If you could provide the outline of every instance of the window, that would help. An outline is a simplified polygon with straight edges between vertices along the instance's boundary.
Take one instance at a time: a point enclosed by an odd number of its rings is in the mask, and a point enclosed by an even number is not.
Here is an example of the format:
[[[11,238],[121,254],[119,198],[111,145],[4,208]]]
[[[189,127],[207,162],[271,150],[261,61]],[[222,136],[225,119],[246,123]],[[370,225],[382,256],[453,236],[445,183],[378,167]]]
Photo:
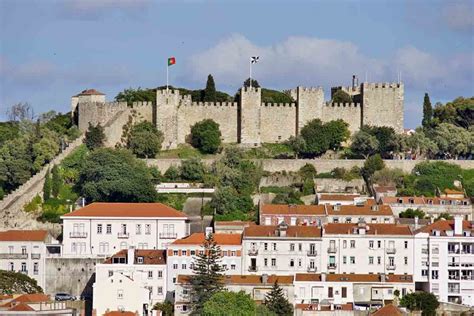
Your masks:
[[[148,271],[148,277],[149,279],[153,278],[153,271]]]
[[[111,234],[112,232],[112,226],[111,224],[107,224],[106,227],[106,234]]]
[[[343,240],[343,248],[347,248],[347,241],[345,240]]]
[[[267,251],[268,249],[268,243],[264,243],[264,250]]]
[[[350,243],[350,248],[355,248],[355,240],[351,240]]]
[[[355,258],[356,257],[352,256],[350,258],[350,264],[355,264]]]
[[[119,299],[123,299],[123,290],[119,289],[118,291],[117,289],[117,298]]]
[[[301,253],[302,249],[302,243],[299,243],[298,245],[298,249]]]
[[[151,225],[149,224],[145,224],[145,234],[149,235],[150,233],[151,235]]]
[[[140,255],[137,259],[137,261],[139,264],[143,264],[144,260],[145,259],[141,256]]]
[[[371,240],[369,242],[369,249],[373,249],[374,247],[374,242],[375,241]]]
[[[129,248],[128,247],[126,242],[121,242],[120,244],[120,248],[121,250]]]
[[[108,277],[114,276],[112,275],[114,274],[113,270],[109,270],[108,273]]]
[[[421,271],[422,276],[428,276],[428,270],[425,269]]]
[[[187,269],[187,266],[184,262],[182,265],[182,269]]]
[[[158,272],[158,278],[162,278],[163,276],[163,272],[164,271],[160,270]]]
[[[343,256],[343,264],[346,264],[347,262],[347,257],[345,256]]]
[[[182,250],[182,256],[186,256],[187,255],[187,251],[186,250]]]
[[[381,240],[377,241],[378,248],[381,248],[381,241],[379,241]]]
[[[195,250],[191,250],[190,252],[191,256],[195,256],[196,253]]]
[[[408,241],[405,241],[404,244],[404,248],[407,249],[408,249]]]
[[[333,223],[339,223],[339,221],[338,217],[334,217],[333,219]]]
[[[266,258],[264,258],[264,266],[267,267],[268,265],[268,259]]]
[[[173,264],[173,269],[176,269],[174,270],[178,269],[178,264]]]
[[[345,222],[347,223],[351,223],[352,222],[352,218],[350,217],[346,217]]]
[[[39,271],[39,266],[38,262],[34,262],[33,267],[33,269],[34,275],[38,275]]]
[[[276,265],[276,258],[272,258],[271,261],[272,267],[275,267]]]
[[[290,246],[290,251],[295,251],[295,244],[291,243]]]
[[[373,256],[369,256],[369,264],[372,265],[374,264],[374,257]]]
[[[9,264],[9,269],[10,271],[14,271],[14,264],[15,263],[11,262]]]
[[[408,257],[404,257],[404,264],[407,265],[408,263]]]
[[[97,224],[97,234],[102,234],[102,224]]]
[[[290,267],[294,267],[294,263],[295,263],[293,258],[292,260],[291,258],[290,263]]]
[[[436,280],[437,279],[439,278],[438,270],[432,270],[432,272],[431,270],[432,274],[431,278]]]
[[[381,258],[379,255],[377,258],[377,264],[380,265],[381,263]]]
[[[22,255],[26,255],[27,253],[27,247],[26,246],[22,246],[21,249],[21,251]]]
[[[333,287],[328,287],[328,296],[329,298],[333,298]]]
[[[99,243],[99,253],[104,254],[108,253],[109,249],[109,247],[108,243],[104,242],[100,242],[102,243]]]
[[[141,224],[137,224],[136,227],[136,234],[139,235],[141,234],[142,228]]]
[[[298,266],[301,267],[302,267],[302,259],[298,259]]]
[[[234,251],[232,251],[231,254],[231,256],[236,256],[236,252]]]
[[[231,264],[231,270],[235,270],[236,269],[236,265],[235,264]]]
[[[179,251],[178,250],[174,250],[173,253],[174,256],[178,256],[179,255]]]
[[[160,285],[158,288],[157,286],[157,293],[158,295],[162,295],[163,293],[163,289]]]
[[[275,243],[273,243],[273,250],[276,251],[277,249],[277,244]]]
[[[342,294],[341,292],[342,298],[347,298],[347,288],[346,287],[342,287]]]
[[[227,264],[223,264],[223,266],[222,264],[223,270],[227,270]]]

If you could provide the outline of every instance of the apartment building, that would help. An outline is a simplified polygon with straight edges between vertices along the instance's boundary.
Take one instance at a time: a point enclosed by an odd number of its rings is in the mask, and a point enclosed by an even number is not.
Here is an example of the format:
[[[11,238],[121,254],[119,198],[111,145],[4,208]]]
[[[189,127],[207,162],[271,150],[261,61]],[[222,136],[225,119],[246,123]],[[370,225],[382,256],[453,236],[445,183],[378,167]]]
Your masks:
[[[441,302],[449,302],[474,306],[474,228],[472,223],[467,221],[463,220],[462,216],[458,216],[453,220],[443,220],[437,221],[416,231],[414,236],[415,242],[415,253],[414,276],[418,288],[427,291],[434,293]]]
[[[101,257],[109,256],[119,251],[131,247],[138,249],[165,249],[168,244],[189,234],[189,224],[187,216],[183,213],[161,203],[92,203],[80,209],[76,210],[61,217],[63,221],[63,256],[82,257],[88,257],[92,256]]]
[[[243,261],[243,273],[247,273],[263,275],[264,274],[291,275],[300,272],[312,272],[321,271],[321,243],[321,228],[313,226],[290,226],[282,221],[278,226],[250,226],[245,228],[242,241]]]
[[[331,274],[321,273],[319,274],[296,274],[294,283],[295,291],[295,304],[322,304],[326,305],[330,304],[334,305],[333,310],[340,310],[342,305],[352,304],[356,305],[359,310],[375,305],[383,305],[393,301],[397,290],[402,295],[415,291],[415,285],[412,275],[398,274]]]
[[[391,207],[387,205],[381,205],[370,203],[358,205],[325,205],[328,223],[357,223],[361,221],[368,223],[395,223],[395,219]]]
[[[167,277],[166,260],[166,250],[153,250],[129,248],[118,252],[100,264],[96,265],[96,278],[93,287],[93,307],[97,315],[103,315],[107,310],[128,311],[138,312],[141,315],[145,315],[150,312],[155,303],[164,301],[167,293],[166,282]]]
[[[264,274],[260,276],[256,275],[247,275],[226,275],[223,281],[225,289],[234,292],[238,292],[243,291],[251,296],[252,299],[259,302],[263,302],[267,293],[270,292],[275,282],[279,284],[290,303],[294,304],[294,288],[293,284],[294,280],[294,276],[286,275],[270,275]],[[189,275],[178,275],[177,284],[175,306],[175,315],[185,315],[189,314],[191,310],[189,293],[190,293]]]
[[[371,199],[366,196],[362,196],[359,194],[340,194],[322,193],[317,194],[318,200],[318,204],[325,205],[323,204],[336,205],[362,205],[368,202],[366,201]]]
[[[389,224],[373,224],[362,221],[357,224],[347,223],[329,223],[324,226],[323,231],[322,246],[321,267],[321,271],[338,274],[354,273],[359,274],[413,274],[414,259],[413,257],[414,241],[412,233],[409,227],[405,225]]]
[[[206,237],[205,233],[195,233],[187,237],[175,241],[167,246],[167,266],[168,274],[167,287],[169,292],[175,291],[175,285],[177,281],[178,275],[189,275],[193,274],[193,265],[197,254],[202,253],[203,249],[202,246]],[[222,259],[220,263],[223,267],[226,275],[238,275],[242,274],[242,234],[231,234],[217,233],[213,235],[214,240],[221,250],[222,254]]]
[[[47,244],[58,242],[45,230],[9,230],[0,232],[0,269],[10,271],[21,272],[36,280],[39,286],[45,289],[45,267],[47,251]]]

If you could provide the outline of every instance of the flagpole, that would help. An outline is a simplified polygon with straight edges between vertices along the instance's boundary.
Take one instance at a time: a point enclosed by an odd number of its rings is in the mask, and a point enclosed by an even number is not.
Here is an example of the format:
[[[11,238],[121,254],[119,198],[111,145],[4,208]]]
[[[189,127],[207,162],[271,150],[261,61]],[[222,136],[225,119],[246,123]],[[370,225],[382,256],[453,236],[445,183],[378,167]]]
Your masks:
[[[168,71],[169,67],[168,62],[167,60],[166,69],[166,90],[168,94],[168,87],[169,75],[168,73],[169,69]]]
[[[250,65],[249,68],[250,69],[249,72],[249,85],[251,89],[252,87],[252,61],[250,58],[249,65]]]

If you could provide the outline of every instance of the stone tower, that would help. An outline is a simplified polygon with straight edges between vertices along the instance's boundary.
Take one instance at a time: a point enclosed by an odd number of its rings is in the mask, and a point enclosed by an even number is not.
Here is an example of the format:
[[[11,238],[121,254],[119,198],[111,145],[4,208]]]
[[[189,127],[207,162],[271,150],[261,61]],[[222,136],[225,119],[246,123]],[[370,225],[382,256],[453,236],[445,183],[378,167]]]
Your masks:
[[[240,118],[238,121],[240,125],[238,129],[240,132],[239,142],[245,146],[259,146],[261,142],[260,132],[261,124],[260,119],[261,97],[261,88],[242,87],[240,91],[241,98],[240,103]]]
[[[307,88],[298,86],[295,92],[297,93],[292,93],[293,98],[297,100],[297,119],[296,134],[298,134],[305,125],[310,121],[316,118],[322,118],[322,111],[324,104],[324,93],[321,87],[313,88]]]
[[[80,93],[71,97],[71,115],[73,119],[77,124],[78,122],[78,106],[81,102],[82,104],[91,103],[105,103],[106,98],[105,94],[94,89],[88,89],[84,90]]]
[[[162,145],[162,149],[169,149],[176,148],[178,144],[178,117],[177,112],[181,99],[180,95],[179,90],[168,90],[164,89],[162,90],[157,90],[156,95],[156,125],[158,130],[162,131],[164,135],[164,139]]]

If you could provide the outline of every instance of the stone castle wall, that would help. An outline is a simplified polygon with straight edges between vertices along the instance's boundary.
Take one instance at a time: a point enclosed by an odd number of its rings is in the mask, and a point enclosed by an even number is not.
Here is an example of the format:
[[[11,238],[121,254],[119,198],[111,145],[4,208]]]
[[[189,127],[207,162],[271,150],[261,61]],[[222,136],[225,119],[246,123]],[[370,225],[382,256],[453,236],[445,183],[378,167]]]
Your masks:
[[[362,108],[360,103],[327,103],[323,108],[321,120],[324,122],[328,122],[334,120],[342,119],[349,124],[349,130],[351,134],[359,130],[361,126],[361,122]]]
[[[86,103],[78,103],[78,127],[82,132],[86,131],[90,122],[93,126],[99,124],[104,125],[117,113],[126,109],[127,109],[127,102],[108,102],[104,103],[98,102],[90,102]]]
[[[260,138],[262,143],[277,143],[286,141],[291,136],[296,136],[296,103],[262,103],[260,109]]]

